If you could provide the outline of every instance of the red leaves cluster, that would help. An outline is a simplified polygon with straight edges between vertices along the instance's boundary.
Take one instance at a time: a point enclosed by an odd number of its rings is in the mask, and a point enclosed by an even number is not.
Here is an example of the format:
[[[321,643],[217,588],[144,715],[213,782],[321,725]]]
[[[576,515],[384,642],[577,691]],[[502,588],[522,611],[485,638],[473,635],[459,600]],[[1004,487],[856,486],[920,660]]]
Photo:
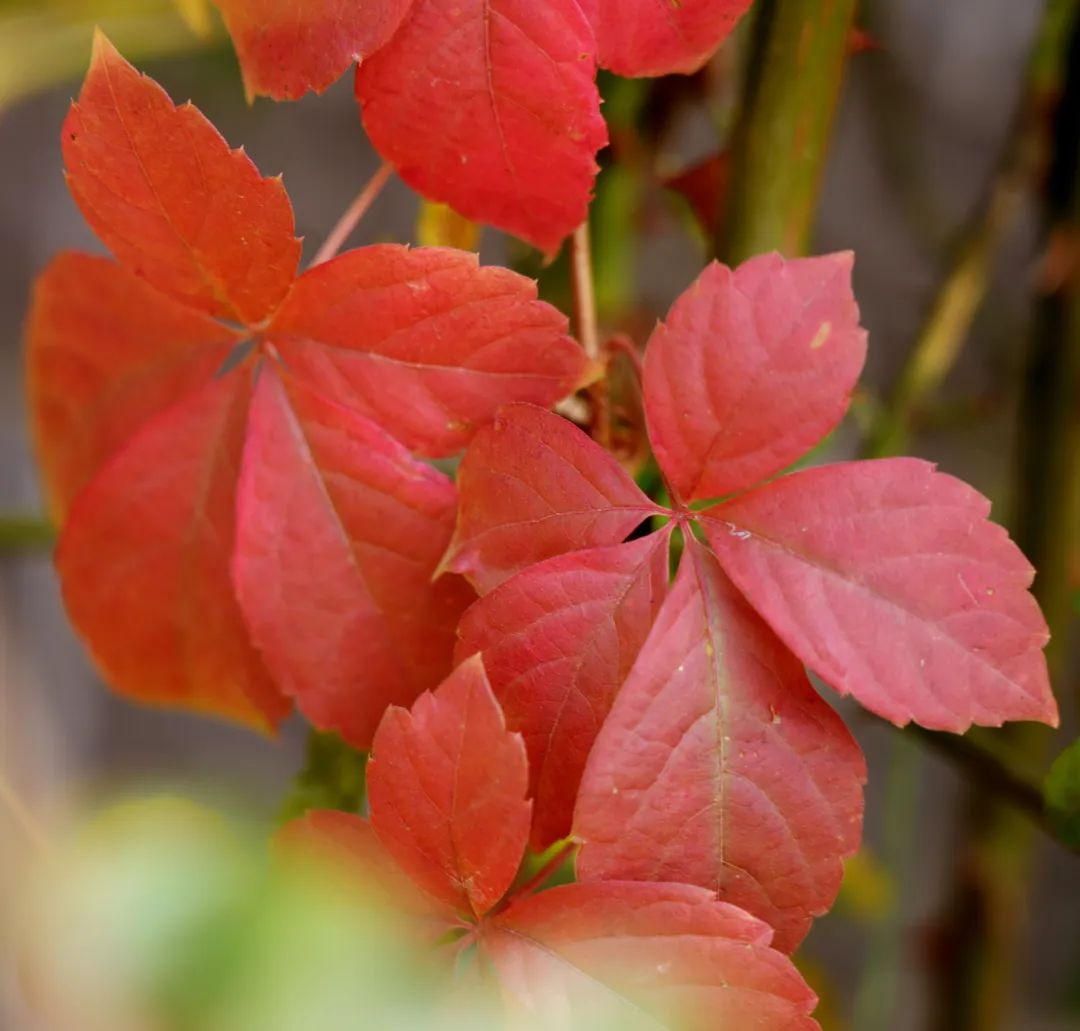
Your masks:
[[[370,883],[380,884],[393,902],[415,916],[429,941],[447,940],[448,961],[475,945],[481,971],[491,970],[510,1006],[539,1018],[541,1026],[570,1026],[570,1013],[584,1021],[589,1014],[599,1027],[750,1028],[813,1029],[814,996],[787,958],[770,947],[770,928],[704,889],[689,885],[622,880],[564,885],[531,895],[527,884],[512,890],[529,834],[528,767],[521,736],[507,730],[480,659],[464,662],[436,692],[422,696],[409,712],[390,708],[377,732],[368,769],[371,820],[339,812],[315,811],[285,829],[289,846],[332,852],[356,864]]]
[[[845,463],[777,476],[839,423],[864,360],[865,339],[850,286],[850,255],[786,261],[774,255],[753,259],[734,271],[714,263],[678,302],[650,340],[643,365],[648,436],[672,497],[667,509],[653,504],[604,450],[566,421],[530,405],[509,405],[474,439],[459,470],[460,511],[446,567],[467,575],[484,595],[462,619],[458,657],[481,651],[510,728],[522,732],[530,756],[536,848],[571,833],[580,844],[579,878],[685,882],[707,887],[773,925],[779,948],[792,949],[836,896],[843,858],[858,845],[865,771],[860,753],[841,721],[810,686],[803,665],[887,719],[955,731],[1012,719],[1057,720],[1042,653],[1047,628],[1028,589],[1033,571],[1002,529],[986,521],[989,504],[972,489],[914,459]],[[676,527],[684,546],[678,576],[667,594],[667,544]],[[657,534],[625,541],[640,523],[668,519]]]
[[[788,262],[775,255],[706,270],[653,333],[643,362],[645,422],[670,502],[651,501],[606,450],[547,408],[581,383],[587,365],[561,314],[537,300],[533,283],[453,250],[364,247],[301,273],[289,199],[189,105],[178,108],[99,37],[84,88],[64,125],[64,154],[73,196],[116,259],[62,254],[39,279],[29,327],[34,423],[49,493],[64,526],[57,557],[67,607],[110,683],[125,693],[272,727],[294,701],[311,721],[373,751],[368,776],[371,821],[341,813],[313,813],[290,834],[344,850],[411,913],[485,955],[511,1000],[549,1021],[614,1001],[627,1021],[694,1027],[812,1028],[813,996],[785,957],[832,901],[860,833],[865,763],[841,720],[813,689],[805,669],[889,720],[954,731],[1016,719],[1057,720],[1042,653],[1047,628],[1028,590],[1033,572],[974,490],[921,462],[904,458],[784,472],[840,423],[866,355],[847,254]],[[593,81],[596,62],[633,74],[694,66],[729,28],[746,2],[430,0],[245,4],[225,3],[253,88],[292,94],[325,84],[356,57],[369,130],[410,182],[551,247],[583,217],[601,129]],[[534,895],[518,885],[523,854],[568,838],[577,847],[577,883]],[[448,457],[467,445],[457,484],[418,457]],[[669,586],[671,545],[681,545],[677,575]]]
[[[68,181],[80,208],[117,260],[74,254],[58,256],[38,282],[29,327],[31,396],[41,463],[55,511],[65,522],[57,560],[68,610],[110,684],[138,698],[210,711],[265,726],[276,724],[294,699],[309,718],[365,748],[387,704],[406,704],[444,678],[451,666],[455,624],[473,595],[458,577],[431,578],[452,530],[457,495],[449,478],[415,457],[453,454],[510,397],[547,405],[573,389],[583,373],[584,359],[559,312],[537,301],[533,283],[460,252],[377,245],[348,253],[299,275],[291,205],[279,180],[265,178],[190,105],[177,108],[156,84],[138,74],[99,35],[90,73],[62,131]]]
[[[750,5],[747,0],[390,0],[217,0],[235,43],[248,93],[293,100],[309,89],[321,92],[358,60],[356,92],[370,140],[407,183],[425,195],[450,204],[472,220],[491,222],[551,252],[584,219],[596,169],[595,155],[608,141],[594,78],[598,67],[634,77],[695,70],[712,54]]]

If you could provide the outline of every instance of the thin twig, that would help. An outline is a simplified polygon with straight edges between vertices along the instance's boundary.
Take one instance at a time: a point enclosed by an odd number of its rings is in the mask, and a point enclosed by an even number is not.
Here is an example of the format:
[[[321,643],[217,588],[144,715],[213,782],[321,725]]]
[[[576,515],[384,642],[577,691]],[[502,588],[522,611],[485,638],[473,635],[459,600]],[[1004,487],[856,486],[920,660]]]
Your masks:
[[[55,528],[44,516],[0,515],[0,551],[41,549],[51,546],[55,540]]]
[[[47,839],[30,810],[13,787],[4,776],[0,775],[0,800],[11,814],[15,823],[23,833],[27,840],[38,855],[45,855],[49,849]]]
[[[1080,855],[1080,849],[1062,840],[1046,810],[1044,794],[1040,786],[1017,773],[997,757],[966,737],[932,731],[912,724],[901,732],[915,738],[947,760],[992,796],[1016,809],[1065,849]]]
[[[386,161],[376,172],[360,192],[333,228],[316,254],[311,264],[316,266],[334,257],[339,251],[379,195],[393,173],[393,166]]]
[[[574,331],[590,363],[599,364],[603,357],[600,346],[598,317],[594,283],[589,225],[587,219],[574,233],[571,239],[569,252],[573,300]],[[606,367],[600,378],[589,388],[588,393],[592,405],[591,432],[595,440],[607,449],[611,445],[611,426],[608,382]]]
[[[574,311],[574,327],[577,337],[589,359],[596,362],[601,356],[600,351],[597,310],[593,277],[590,234],[588,221],[584,221],[574,233],[570,242],[570,258]]]

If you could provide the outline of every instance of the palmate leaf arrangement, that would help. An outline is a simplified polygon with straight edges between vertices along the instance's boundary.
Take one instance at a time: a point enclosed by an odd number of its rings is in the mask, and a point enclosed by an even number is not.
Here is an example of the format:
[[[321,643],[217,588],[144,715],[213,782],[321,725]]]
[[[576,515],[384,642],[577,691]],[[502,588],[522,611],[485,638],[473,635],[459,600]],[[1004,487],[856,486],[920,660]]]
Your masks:
[[[1042,653],[1047,628],[1028,589],[1033,571],[974,490],[916,459],[849,462],[780,475],[840,422],[867,347],[851,287],[850,255],[709,266],[656,329],[645,350],[643,384],[647,431],[671,504],[644,495],[613,455],[550,408],[599,374],[532,282],[453,250],[373,246],[350,251],[300,273],[289,198],[189,105],[177,107],[98,35],[89,74],[63,128],[63,154],[74,199],[115,259],[62,254],[39,277],[29,325],[30,386],[41,465],[62,534],[56,558],[68,610],[106,679],[123,694],[273,728],[294,703],[311,722],[370,752],[369,816],[315,811],[285,834],[347,853],[424,918],[458,932],[447,959],[475,943],[515,1004],[565,1025],[586,988],[601,982],[634,1020],[678,1028],[811,1028],[815,998],[787,957],[833,900],[861,830],[864,759],[842,722],[811,686],[805,669],[888,720],[961,733],[973,724],[1058,719]],[[250,91],[284,98],[323,88],[360,58],[356,88],[371,141],[417,190],[552,251],[584,219],[604,133],[594,81],[597,64],[633,76],[694,69],[713,52],[748,5],[747,0],[382,0],[222,0]],[[512,891],[524,853],[576,854],[576,883]],[[464,452],[456,483],[424,461]],[[669,585],[669,549],[678,538],[682,555]]]

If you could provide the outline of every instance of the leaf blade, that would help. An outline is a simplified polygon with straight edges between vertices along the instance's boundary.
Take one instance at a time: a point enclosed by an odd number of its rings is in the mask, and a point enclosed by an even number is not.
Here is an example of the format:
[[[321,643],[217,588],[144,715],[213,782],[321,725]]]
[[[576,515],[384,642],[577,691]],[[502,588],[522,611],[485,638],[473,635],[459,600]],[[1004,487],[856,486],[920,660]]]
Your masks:
[[[801,666],[749,607],[703,547],[692,543],[684,554],[675,584],[598,738],[583,777],[574,824],[575,837],[582,842],[577,869],[582,880],[678,881],[700,885],[767,922],[776,932],[776,947],[788,953],[805,937],[813,917],[828,911],[840,886],[843,859],[855,851],[860,838],[865,765],[857,745],[835,713],[813,691]]]
[[[172,705],[210,713],[266,729],[272,728],[290,708],[274,687],[259,657],[249,643],[227,573],[234,532],[235,474],[242,442],[247,405],[247,383],[239,371],[203,386],[145,424],[102,469],[76,500],[59,542],[56,561],[68,613],[112,688],[145,703]]]
[[[518,404],[502,407],[492,424],[475,436],[462,461],[457,478],[461,495],[457,526],[442,567],[466,575],[483,594],[528,565],[568,552],[620,543],[648,516],[664,513],[636,485],[616,459],[566,420],[536,407]]]
[[[263,366],[255,389],[238,485],[236,545],[232,565],[233,580],[248,630],[281,688],[317,727],[338,731],[355,748],[368,748],[386,706],[411,704],[420,693],[437,685],[450,672],[456,622],[472,595],[456,577],[432,584],[432,574],[451,531],[456,494],[447,477],[409,456],[405,449],[363,418],[295,384],[285,385],[274,368]]]
[[[61,518],[97,470],[142,424],[212,377],[239,336],[214,320],[166,297],[110,259],[68,252],[56,257],[36,280],[27,331],[29,386],[37,454],[54,512]]]
[[[467,0],[451,5],[438,0],[416,0],[412,13],[390,43],[360,66],[355,86],[366,129],[377,149],[395,165],[401,178],[428,198],[450,204],[468,219],[490,222],[551,253],[584,220],[597,168],[594,154],[608,141],[595,82],[593,34],[575,0],[555,0],[541,5],[524,0]]]
[[[1042,651],[1048,636],[1045,621],[1028,590],[1034,571],[1002,528],[988,522],[989,502],[970,487],[916,459],[888,459],[823,466],[794,473],[713,510],[702,524],[726,572],[786,644],[833,688],[853,696],[873,712],[900,725],[912,720],[930,728],[962,732],[973,724],[996,726],[1007,720],[1032,719],[1056,725],[1057,713]]]
[[[486,924],[482,939],[508,994],[551,1026],[571,1026],[571,1015],[594,1022],[580,1026],[675,1027],[689,1031],[710,1028],[781,1028],[808,1031],[819,1027],[809,1015],[818,1001],[787,958],[769,947],[770,928],[735,907],[716,900],[707,890],[683,884],[610,883],[564,885],[519,901]]]
[[[753,0],[680,0],[676,5],[659,0],[582,0],[582,6],[595,30],[598,44],[600,65],[617,74],[630,77],[652,76],[693,72],[702,66],[730,33]]]
[[[458,660],[481,652],[496,697],[502,706],[509,728],[523,735],[530,760],[530,794],[534,801],[532,847],[539,852],[568,835],[579,781],[590,750],[619,689],[649,631],[667,585],[668,533],[663,532],[638,541],[565,555],[534,565],[497,587],[469,609],[459,625]]]
[[[517,872],[527,840],[531,806],[526,799],[528,768],[522,737],[507,730],[480,659],[474,657],[459,667],[435,692],[421,695],[410,711],[392,707],[386,714],[376,735],[368,773],[372,825],[387,850],[420,887],[458,910],[480,918],[501,900]]]
[[[773,253],[751,259],[734,270],[712,263],[676,303],[651,338],[645,354],[645,404],[649,433],[658,461],[672,487],[686,502],[713,498],[750,488],[796,461],[841,421],[865,359],[866,339],[850,284],[852,256],[848,253],[788,261]]]
[[[235,45],[248,98],[264,94],[278,100],[296,100],[308,91],[323,92],[356,62],[375,52],[389,40],[411,8],[411,0],[240,0],[215,0]]]
[[[64,125],[62,141],[69,186],[88,223],[121,263],[170,296],[209,314],[250,324],[258,323],[279,304],[294,277],[300,253],[300,242],[295,238],[292,209],[280,180],[262,178],[243,152],[231,150],[214,127],[191,104],[176,107],[157,83],[135,71],[99,31],[95,36],[93,58],[78,100],[73,104]]]
[[[477,427],[490,421],[500,403],[517,400],[549,405],[573,390],[584,374],[585,362],[581,348],[566,335],[566,318],[537,298],[536,284],[507,270],[480,266],[475,255],[447,249],[376,245],[349,252],[312,269],[299,278],[267,332],[294,374],[324,395],[338,400],[378,423],[413,450],[438,458],[461,450]]]

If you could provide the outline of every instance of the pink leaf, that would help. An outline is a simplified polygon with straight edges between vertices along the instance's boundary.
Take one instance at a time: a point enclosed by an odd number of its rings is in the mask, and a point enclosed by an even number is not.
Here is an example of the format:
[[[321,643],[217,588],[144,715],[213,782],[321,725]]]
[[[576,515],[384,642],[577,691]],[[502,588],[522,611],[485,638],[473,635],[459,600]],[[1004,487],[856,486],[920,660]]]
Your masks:
[[[663,513],[636,485],[614,457],[570,423],[556,415],[528,405],[508,405],[500,411],[493,424],[476,435],[460,466],[458,482],[461,498],[456,531],[443,567],[466,575],[483,593],[530,564],[571,551],[620,543],[648,516]]]
[[[678,301],[650,340],[645,357],[645,402],[650,438],[667,480],[684,501],[712,498],[742,490],[784,469],[822,439],[842,419],[865,358],[866,340],[850,285],[851,254],[787,261],[774,254],[753,258],[734,271],[714,262]]]
[[[842,859],[858,848],[865,768],[861,753],[840,719],[810,686],[802,667],[748,606],[703,547],[692,543],[685,552],[675,585],[597,740],[583,778],[574,823],[575,836],[583,842],[577,868],[581,880],[679,881],[704,886],[770,924],[776,930],[776,947],[789,952],[804,938],[813,917],[828,911],[842,878]]]
[[[169,295],[211,314],[253,325],[273,311],[292,283],[300,253],[300,242],[294,236],[293,211],[280,179],[264,179],[242,151],[231,151],[216,129],[190,103],[177,108],[157,83],[134,70],[99,31],[95,37],[92,63],[81,92],[64,125],[62,141],[69,186],[89,224],[121,263]]]
[[[582,6],[595,29],[601,66],[624,76],[652,76],[695,71],[712,55],[751,5],[752,0],[581,0]]]
[[[514,879],[527,842],[531,804],[525,800],[529,767],[521,737],[508,731],[478,656],[459,667],[434,693],[421,696],[409,712],[398,708],[388,710],[378,730],[367,772],[372,824],[383,843],[406,872],[426,891],[461,911],[480,917],[500,901]]]
[[[987,521],[990,503],[970,487],[913,458],[823,466],[790,475],[709,512],[705,530],[723,566],[749,600],[802,661],[843,694],[851,694],[872,711],[900,725],[912,720],[934,729],[963,732],[973,723],[996,726],[1008,720],[1032,719],[1056,725],[1058,719],[1042,649],[1048,638],[1044,619],[1028,590],[1034,571],[1003,529]]]
[[[493,962],[507,995],[550,1027],[678,1028],[682,1031],[811,1031],[819,1025],[809,1016],[818,1001],[789,960],[769,946],[770,928],[737,908],[716,900],[707,890],[687,885],[620,882],[564,885],[524,899],[486,923],[481,939]]]
[[[295,384],[287,391],[273,365],[263,364],[255,390],[240,478],[233,578],[248,628],[282,691],[294,699],[314,725],[335,730],[360,749],[369,746],[382,713],[389,704],[409,705],[421,692],[437,685],[450,670],[455,626],[472,593],[454,577],[431,584],[432,573],[450,535],[456,498],[453,486],[444,475],[411,457],[400,445],[362,417]]]
[[[535,801],[532,845],[539,852],[568,834],[579,780],[590,748],[650,628],[667,586],[668,533],[663,532],[638,541],[561,556],[530,567],[501,585],[467,611],[459,628],[458,659],[480,652],[510,729],[522,732],[530,759],[530,793]]]
[[[298,99],[308,90],[322,92],[357,61],[376,51],[388,41],[412,6],[412,0],[215,0],[235,45],[248,96],[268,95],[278,99]]]
[[[394,163],[402,178],[425,196],[448,203],[468,218],[493,223],[551,253],[585,218],[596,170],[595,154],[608,140],[596,90],[593,34],[575,0],[416,0],[411,14],[388,45],[360,65],[356,85],[366,129],[378,151]]]
[[[302,275],[267,332],[291,370],[324,396],[344,403],[379,423],[410,448],[435,457],[454,453],[464,446],[477,426],[488,423],[501,403],[518,400],[549,406],[575,389],[585,370],[583,350],[566,335],[566,319],[556,309],[536,299],[536,283],[502,268],[480,268],[475,255],[448,249],[377,245],[347,253]]]

